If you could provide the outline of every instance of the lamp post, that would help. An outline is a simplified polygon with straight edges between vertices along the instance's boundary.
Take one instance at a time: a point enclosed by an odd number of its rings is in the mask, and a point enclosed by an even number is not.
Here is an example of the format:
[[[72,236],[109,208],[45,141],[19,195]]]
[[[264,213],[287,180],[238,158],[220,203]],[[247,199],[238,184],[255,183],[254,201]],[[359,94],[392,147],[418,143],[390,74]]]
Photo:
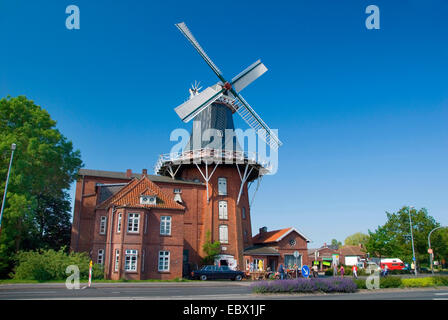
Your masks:
[[[439,226],[430,231],[429,235],[428,236],[428,245],[429,249],[428,251],[432,251],[428,254],[430,255],[430,264],[432,273],[434,276],[433,265],[433,254],[432,250],[431,249],[431,244],[430,239],[432,232],[433,232],[438,229],[446,227],[444,226]]]
[[[1,229],[2,219],[4,207],[6,200],[7,190],[9,179],[11,168],[12,165],[14,152],[16,148],[16,144],[14,142],[11,146],[11,153],[10,162],[8,170],[7,176],[4,193],[2,204],[0,211],[0,231],[1,233]]]
[[[415,274],[417,277],[417,265],[416,261],[414,245],[413,232],[412,224],[411,213],[411,209],[415,208],[412,206],[411,205],[408,209],[410,225],[411,236],[412,246],[413,255],[414,267]]]

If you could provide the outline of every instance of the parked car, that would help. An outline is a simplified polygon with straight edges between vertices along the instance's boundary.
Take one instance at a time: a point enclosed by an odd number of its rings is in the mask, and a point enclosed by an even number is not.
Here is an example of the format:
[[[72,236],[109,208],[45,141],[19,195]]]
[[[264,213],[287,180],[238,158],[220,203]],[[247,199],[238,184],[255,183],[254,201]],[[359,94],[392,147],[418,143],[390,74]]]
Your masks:
[[[193,279],[208,280],[223,279],[227,279],[241,281],[244,276],[244,272],[236,270],[232,270],[227,266],[220,266],[208,265],[203,267],[199,270],[193,271],[191,275]]]

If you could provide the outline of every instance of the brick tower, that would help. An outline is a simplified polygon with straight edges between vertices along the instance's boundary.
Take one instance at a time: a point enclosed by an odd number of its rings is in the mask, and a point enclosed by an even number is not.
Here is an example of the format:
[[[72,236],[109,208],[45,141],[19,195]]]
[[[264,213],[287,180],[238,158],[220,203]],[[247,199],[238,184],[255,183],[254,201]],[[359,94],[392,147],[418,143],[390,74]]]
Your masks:
[[[221,242],[221,254],[214,262],[243,270],[243,250],[252,245],[252,235],[250,207],[248,193],[248,183],[253,182],[268,171],[259,163],[242,150],[234,134],[233,110],[224,99],[220,99],[202,112],[195,119],[190,139],[181,153],[162,155],[155,169],[155,173],[177,179],[205,182],[206,190],[203,201],[201,218],[196,221],[199,232],[199,239],[189,239],[188,233],[185,234],[185,243],[199,243],[198,247],[192,249],[197,251],[202,258],[206,255],[203,251],[202,246],[207,240],[207,233],[210,232],[210,240]],[[197,264],[201,261],[193,261],[186,256],[183,261]],[[213,137],[203,138],[208,131],[214,133]]]

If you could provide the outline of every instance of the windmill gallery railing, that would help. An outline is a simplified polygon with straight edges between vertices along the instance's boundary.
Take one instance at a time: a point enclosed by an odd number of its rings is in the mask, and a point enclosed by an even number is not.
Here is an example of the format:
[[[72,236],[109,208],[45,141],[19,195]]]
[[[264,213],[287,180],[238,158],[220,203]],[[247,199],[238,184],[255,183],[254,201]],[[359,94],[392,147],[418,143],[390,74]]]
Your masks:
[[[163,154],[159,156],[159,158],[154,168],[155,174],[160,174],[160,170],[167,165],[196,164],[204,163],[211,164],[215,163],[230,164],[249,164],[259,166],[259,174],[264,175],[270,173],[273,165],[268,161],[264,159],[260,159],[260,155],[255,152],[237,151],[233,151],[218,149],[214,149],[202,148],[204,149],[189,150],[181,152]]]

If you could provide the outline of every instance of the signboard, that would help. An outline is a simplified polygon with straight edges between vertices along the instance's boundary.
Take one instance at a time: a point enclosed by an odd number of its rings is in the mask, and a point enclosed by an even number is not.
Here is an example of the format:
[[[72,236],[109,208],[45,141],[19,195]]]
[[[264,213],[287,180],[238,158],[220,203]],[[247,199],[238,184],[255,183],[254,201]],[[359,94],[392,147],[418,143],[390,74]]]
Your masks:
[[[308,266],[306,265],[304,265],[301,270],[302,274],[304,277],[308,278],[310,274],[310,270]]]
[[[429,247],[428,252],[429,254],[433,254],[433,250],[430,248]]]
[[[294,252],[293,254],[295,258],[298,258],[300,255],[298,251],[294,251]]]

